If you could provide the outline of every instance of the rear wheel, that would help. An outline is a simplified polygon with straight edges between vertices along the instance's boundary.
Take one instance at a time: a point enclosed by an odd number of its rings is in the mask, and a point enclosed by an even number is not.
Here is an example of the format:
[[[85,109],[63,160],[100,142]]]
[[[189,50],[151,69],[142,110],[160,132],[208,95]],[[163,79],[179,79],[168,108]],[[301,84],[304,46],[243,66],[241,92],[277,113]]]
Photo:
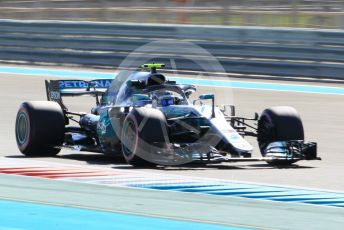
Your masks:
[[[60,148],[64,140],[64,134],[65,120],[63,112],[60,106],[56,102],[44,101],[34,101],[30,102],[26,102],[22,103],[16,117],[15,131],[17,144],[20,151],[27,156],[53,156],[60,152]]]
[[[147,108],[134,108],[127,116],[123,124],[121,138],[122,148],[122,152],[125,159],[128,163],[136,167],[150,167],[158,165],[154,161],[155,154],[159,149],[164,147],[164,143],[166,143],[164,134],[167,130],[167,126],[166,119],[163,113],[157,109]]]
[[[265,156],[265,150],[268,145],[273,142],[279,141],[298,140],[304,140],[304,131],[302,122],[298,113],[294,108],[286,106],[277,106],[279,107],[274,107],[264,110],[259,119],[258,124],[258,136],[257,138],[260,150],[262,155]],[[274,160],[266,162],[272,165],[277,166],[290,165],[296,162],[295,160]]]

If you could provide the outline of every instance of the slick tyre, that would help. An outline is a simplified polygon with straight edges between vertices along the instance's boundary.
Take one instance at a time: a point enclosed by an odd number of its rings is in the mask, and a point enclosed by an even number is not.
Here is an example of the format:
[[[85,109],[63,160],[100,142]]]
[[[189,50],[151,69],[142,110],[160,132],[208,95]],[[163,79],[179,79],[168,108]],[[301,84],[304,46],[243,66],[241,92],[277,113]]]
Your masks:
[[[22,103],[19,109],[16,117],[15,132],[17,144],[19,149],[24,155],[32,157],[39,156],[53,156],[59,153],[64,140],[65,116],[60,106],[56,102],[44,101],[33,101]]]
[[[142,108],[135,108],[127,115],[123,124],[121,136],[122,150],[123,156],[128,164],[132,165],[136,167],[153,167],[157,165],[157,164],[154,158],[157,150],[164,147],[165,140],[165,136],[167,132],[167,124],[166,119],[163,113],[157,109],[149,108]]]
[[[258,121],[258,134],[257,138],[259,147],[262,155],[264,156],[264,151],[267,146],[272,142],[278,141],[299,140],[304,140],[304,131],[302,122],[298,113],[294,108],[286,106],[279,106],[265,109],[262,113]],[[272,161],[268,161],[269,164],[275,166],[286,166],[296,162],[295,160],[274,160]]]

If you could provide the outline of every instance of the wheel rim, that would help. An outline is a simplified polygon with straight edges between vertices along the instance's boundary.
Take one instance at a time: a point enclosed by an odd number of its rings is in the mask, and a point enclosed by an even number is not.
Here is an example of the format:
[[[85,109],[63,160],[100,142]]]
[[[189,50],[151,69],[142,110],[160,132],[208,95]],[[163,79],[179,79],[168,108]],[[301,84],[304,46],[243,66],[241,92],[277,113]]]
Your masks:
[[[137,136],[137,130],[135,124],[132,120],[128,120],[125,124],[123,128],[122,143],[122,148],[124,156],[127,159],[132,159],[136,151],[138,139]]]
[[[29,133],[29,125],[27,117],[25,113],[24,112],[20,112],[18,115],[18,117],[16,125],[16,131],[18,143],[21,145],[25,144],[27,141]]]

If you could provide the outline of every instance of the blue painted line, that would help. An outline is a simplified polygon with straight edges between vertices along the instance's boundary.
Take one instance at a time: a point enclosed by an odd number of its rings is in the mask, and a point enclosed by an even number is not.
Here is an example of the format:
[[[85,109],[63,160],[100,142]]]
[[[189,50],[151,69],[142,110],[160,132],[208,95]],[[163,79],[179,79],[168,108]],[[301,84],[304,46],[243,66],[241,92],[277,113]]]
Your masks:
[[[200,86],[221,87],[257,90],[267,90],[280,91],[309,93],[326,94],[331,94],[344,95],[344,87],[329,87],[323,86],[301,85],[292,84],[270,83],[257,82],[239,81],[217,80],[186,78],[182,78],[173,77],[169,78],[183,84],[192,84]]]
[[[240,196],[244,197],[247,194],[258,194],[256,193],[262,194],[266,192],[269,192],[276,191],[276,190],[268,188],[256,188],[258,189],[246,190],[237,190],[231,191],[232,190],[227,190],[211,191],[206,193],[216,195],[235,196]],[[278,190],[281,191],[283,190]]]
[[[343,200],[341,199],[326,199],[324,200],[310,200],[306,201],[307,203],[314,204],[320,204],[335,205],[339,205],[343,204]]]
[[[179,77],[169,77],[170,80],[174,80],[181,84],[193,84],[199,86],[217,87],[236,88],[240,89],[261,90],[267,90],[280,91],[295,92],[310,93],[323,94],[327,94],[344,95],[344,87],[331,87],[325,86],[303,85],[291,84],[269,83],[257,82],[241,81],[237,81],[206,79],[187,78]],[[98,71],[65,70],[49,68],[25,67],[0,66],[0,73],[15,74],[21,75],[44,76],[49,76],[59,78],[75,78],[98,79],[114,79],[115,74],[113,73]]]
[[[135,230],[139,228],[146,230],[153,229],[178,230],[182,229],[197,230],[241,230],[247,228],[242,228],[194,222],[172,220],[168,219],[147,217],[132,215],[75,208],[55,206],[29,203],[3,200],[0,200],[0,229],[7,229],[48,230],[79,229],[100,229],[104,230],[108,229]]]
[[[275,197],[279,198],[278,197],[288,196],[289,197],[293,196],[308,195],[312,195],[319,194],[322,192],[312,191],[311,191],[293,190],[289,190],[289,191],[268,192],[267,192],[263,194],[249,194],[245,195],[245,197],[250,198],[268,199],[270,199]]]
[[[211,187],[195,188],[185,189],[181,189],[178,191],[189,192],[200,192],[204,193],[204,192],[221,191],[231,191],[236,190],[236,191],[240,189],[245,189],[245,187],[244,186],[240,188],[235,188],[224,186],[218,186],[216,187]]]
[[[208,188],[204,189],[181,189],[178,191],[189,192],[206,192],[212,194],[240,194],[246,194],[244,193],[250,194],[260,192],[272,192],[281,191],[281,189],[279,188],[264,187],[246,188],[233,188],[225,186],[221,186],[223,187],[218,187],[207,189]]]
[[[208,189],[217,185],[192,185],[186,184],[184,185],[173,185],[169,186],[163,185],[158,185],[150,187],[151,189],[166,190],[185,190],[194,188],[198,189],[203,188],[208,188]]]
[[[333,206],[337,207],[344,208],[344,203],[339,204],[333,205]]]
[[[270,201],[289,202],[309,204],[334,207],[344,207],[344,193],[328,192],[304,189],[293,188],[277,186],[262,185],[241,183],[231,183],[225,182],[214,184],[204,182],[202,183],[190,185],[177,183],[171,183],[163,185],[161,184],[149,183],[137,185],[127,185],[130,187],[137,187],[158,190],[204,194],[222,196],[238,197]]]
[[[71,70],[67,70],[48,68],[22,67],[4,66],[0,66],[0,73],[9,74],[27,75],[40,76],[47,76],[61,78],[71,78],[69,77],[80,78],[97,79],[101,78],[108,79],[113,79],[115,75],[114,73],[110,73],[97,71],[91,71]]]
[[[321,193],[323,194],[306,195],[292,196],[274,197],[270,198],[271,200],[282,201],[297,201],[304,202],[309,200],[320,199],[329,198],[327,199],[334,198],[339,198],[343,200],[344,203],[344,194],[339,194]]]
[[[315,199],[309,200],[306,202],[319,203],[319,204],[326,203],[342,203],[343,201],[343,199],[339,198],[326,198],[324,199]]]

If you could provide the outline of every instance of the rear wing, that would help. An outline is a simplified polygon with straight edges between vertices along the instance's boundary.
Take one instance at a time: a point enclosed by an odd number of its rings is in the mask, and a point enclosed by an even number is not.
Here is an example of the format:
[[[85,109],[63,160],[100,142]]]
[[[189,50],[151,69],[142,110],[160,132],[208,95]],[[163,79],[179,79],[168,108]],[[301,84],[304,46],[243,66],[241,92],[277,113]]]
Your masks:
[[[83,80],[49,80],[51,81],[46,80],[45,82],[47,98],[48,101],[54,101],[58,103],[63,109],[67,110],[66,106],[63,103],[62,97],[66,97],[83,96],[88,95],[97,97],[103,95],[108,87],[109,88],[112,82],[112,79],[98,79],[96,80],[87,81]]]

